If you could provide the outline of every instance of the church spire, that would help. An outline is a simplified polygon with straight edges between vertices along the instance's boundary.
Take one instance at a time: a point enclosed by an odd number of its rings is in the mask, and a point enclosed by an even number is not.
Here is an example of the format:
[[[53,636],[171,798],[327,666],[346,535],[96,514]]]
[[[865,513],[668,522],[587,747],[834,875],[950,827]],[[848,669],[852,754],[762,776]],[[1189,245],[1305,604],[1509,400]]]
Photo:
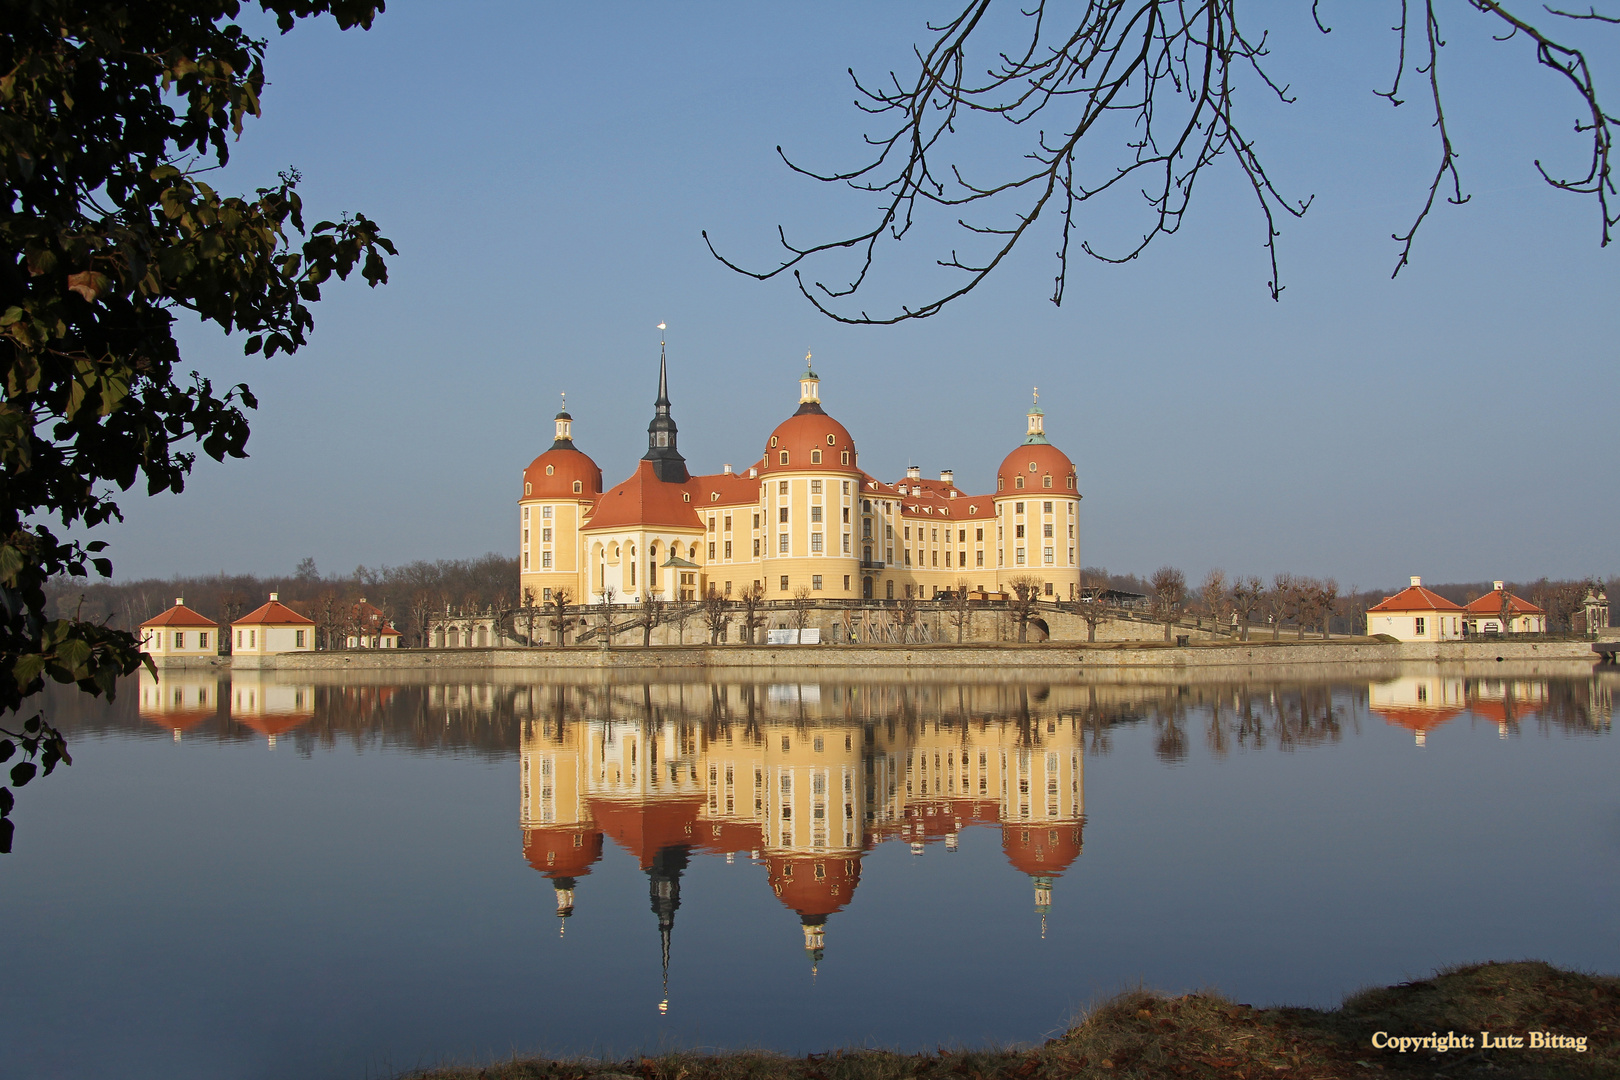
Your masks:
[[[654,473],[660,481],[671,483],[684,483],[690,478],[684,459],[677,449],[678,429],[671,415],[671,404],[668,393],[667,362],[661,333],[658,395],[655,401],[655,415],[648,428],[649,448],[643,459],[652,463]],[[658,325],[661,332],[665,328],[663,323]]]
[[[1048,440],[1044,433],[1044,415],[1038,404],[1039,393],[1037,386],[1033,392],[1033,402],[1030,410],[1027,415],[1027,433],[1025,445],[1040,444],[1049,444]]]

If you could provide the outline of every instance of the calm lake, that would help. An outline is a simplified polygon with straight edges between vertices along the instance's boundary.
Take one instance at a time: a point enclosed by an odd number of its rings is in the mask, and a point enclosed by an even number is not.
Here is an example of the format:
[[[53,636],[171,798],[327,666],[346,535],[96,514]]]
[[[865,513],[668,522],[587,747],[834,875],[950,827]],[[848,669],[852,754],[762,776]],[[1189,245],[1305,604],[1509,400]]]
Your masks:
[[[17,853],[0,859],[1,1076],[32,1077],[380,1077],[419,1067],[539,1053],[622,1055],[669,1046],[804,1050],[1041,1041],[1092,1001],[1138,983],[1171,992],[1213,987],[1243,1002],[1333,1005],[1346,993],[1466,961],[1534,957],[1588,970],[1620,971],[1620,748],[1610,726],[1620,675],[1570,665],[1388,666],[1289,673],[1019,681],[1002,672],[974,682],[782,673],[725,683],[437,674],[414,681],[244,673],[132,679],[109,705],[53,691],[47,709],[68,734],[75,763],[19,793]]]

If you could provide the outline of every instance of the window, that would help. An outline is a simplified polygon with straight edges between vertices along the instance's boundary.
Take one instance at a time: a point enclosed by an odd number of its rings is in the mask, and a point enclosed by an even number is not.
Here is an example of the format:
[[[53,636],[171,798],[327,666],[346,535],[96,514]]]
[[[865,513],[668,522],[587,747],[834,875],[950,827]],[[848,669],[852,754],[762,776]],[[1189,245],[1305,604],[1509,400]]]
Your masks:
[[[553,515],[551,506],[543,506],[541,509],[541,515],[542,519],[551,519]]]
[[[812,575],[812,582],[811,587],[813,591],[821,591],[823,588],[823,582],[822,575],[816,574],[818,575]]]
[[[779,463],[784,466],[788,465],[789,461],[789,452],[785,450],[781,450],[779,456]]]
[[[243,631],[237,630],[235,637],[235,643],[236,647],[241,647],[243,643]]]
[[[1052,538],[1054,535],[1054,526],[1050,523],[1048,523],[1043,526],[1043,535],[1047,538]]]
[[[525,550],[522,556],[522,565],[524,569],[529,569],[529,552]]]
[[[844,575],[843,580],[843,587],[846,592],[850,589],[850,575]]]
[[[757,559],[760,557],[761,551],[761,544],[760,539],[756,537],[753,541],[753,557]]]
[[[1015,538],[1024,538],[1025,534],[1025,527],[1022,523],[1015,526]]]
[[[523,521],[527,522],[530,517],[530,508],[526,506],[523,508],[522,517]]]
[[[575,480],[572,484],[572,491],[577,494],[582,493],[582,481]]]
[[[842,553],[846,555],[851,553],[851,535],[847,532],[843,534],[842,547]]]
[[[958,543],[966,543],[966,530],[964,529],[958,531]]]
[[[542,568],[552,568],[552,551],[543,551],[541,554],[541,560]]]
[[[850,486],[849,481],[843,481],[841,487],[842,495],[850,495]]]
[[[710,561],[716,560],[716,543],[712,541],[707,544],[708,555],[707,556]]]
[[[1425,618],[1417,616],[1414,620],[1414,632],[1419,635],[1425,634],[1426,630]]]
[[[781,575],[779,581],[780,591],[786,592],[788,589],[788,582],[789,580],[788,575]]]
[[[789,552],[789,536],[786,532],[779,534],[779,551],[784,554]]]
[[[810,506],[811,520],[814,524],[823,521],[823,507],[818,504]]]
[[[817,449],[811,451],[811,464],[821,464],[821,451]]]
[[[936,550],[930,552],[930,565],[937,567],[938,563],[938,552]],[[948,560],[946,565],[949,565]]]
[[[753,515],[752,528],[756,530],[760,528],[760,513],[754,513]]]
[[[205,631],[198,634],[198,647],[201,649],[207,649],[209,642],[209,635]]]
[[[930,529],[930,541],[938,543],[938,528]]]
[[[863,540],[870,540],[872,537],[872,523],[870,519],[864,519],[862,534]]]
[[[1049,546],[1044,548],[1043,553],[1044,564],[1051,565],[1054,563],[1055,555],[1055,549]]]
[[[892,579],[886,581],[886,598],[891,600],[894,599],[894,583]]]
[[[1052,488],[1052,477],[1048,474],[1043,477],[1043,487],[1048,489]]]
[[[552,589],[548,587],[542,589],[542,603],[549,603],[552,598]]]
[[[724,518],[724,531],[730,533],[733,527],[732,520],[732,516],[728,513]]]
[[[980,549],[975,552],[976,558],[975,565],[981,567],[984,565],[984,551]]]
[[[305,647],[306,637],[306,631],[302,630],[295,630],[295,648],[301,648]]]
[[[256,647],[256,630],[249,630],[248,635],[248,646],[252,648]]]
[[[784,506],[779,508],[779,522],[785,524],[789,521],[789,511],[788,507]]]
[[[814,554],[823,552],[823,535],[820,531],[811,533],[811,550]]]
[[[1073,490],[1075,487],[1075,478],[1071,476],[1067,478],[1066,485],[1069,490]]]
[[[550,543],[552,540],[552,532],[551,528],[547,527],[542,529],[542,536],[541,538],[543,543]]]
[[[862,509],[863,513],[872,513],[872,505],[870,500],[862,500]]]
[[[984,529],[981,527],[975,530],[976,536],[975,535],[976,542],[983,542],[984,538]]]
[[[1021,490],[1024,486],[1024,479],[1022,475],[1015,476],[1015,487]]]
[[[1015,555],[1015,561],[1016,565],[1025,565],[1025,549],[1022,547],[1017,547]]]
[[[1015,503],[1015,513],[1021,515],[1025,513],[1025,505],[1022,501]]]
[[[1053,513],[1053,504],[1050,500],[1043,503],[1043,513],[1049,514]]]
[[[912,555],[910,547],[909,548],[904,549],[904,562],[907,567],[912,566]]]
[[[911,537],[911,528],[907,525],[904,529],[904,539],[909,541]]]
[[[716,528],[716,520],[715,516],[711,515],[707,517],[707,531],[713,533]]]
[[[175,632],[173,636],[173,648],[180,649],[184,647],[184,632]]]
[[[789,492],[789,486],[787,481],[780,481],[778,487],[778,492],[780,496],[787,496]]]
[[[724,558],[728,561],[732,559],[732,541],[728,540],[724,542]]]
[[[810,494],[822,494],[823,490],[822,485],[822,481],[818,479],[814,479],[810,481]]]
[[[850,452],[846,450],[841,452],[840,459],[840,463],[844,465],[850,465]]]

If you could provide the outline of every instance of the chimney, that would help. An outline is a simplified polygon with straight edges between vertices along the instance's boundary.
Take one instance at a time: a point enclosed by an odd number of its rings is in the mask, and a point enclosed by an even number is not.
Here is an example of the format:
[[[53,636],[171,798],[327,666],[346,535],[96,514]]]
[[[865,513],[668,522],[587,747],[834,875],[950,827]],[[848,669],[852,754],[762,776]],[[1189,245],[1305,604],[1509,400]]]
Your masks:
[[[1494,590],[1498,592],[1504,591],[1504,581],[1500,580],[1493,581]]]
[[[914,480],[920,479],[920,467],[914,466],[908,466],[906,473],[907,479]]]
[[[1421,576],[1410,576],[1410,585],[1413,587],[1418,587],[1422,585]]]
[[[749,471],[749,477],[752,479],[757,478],[758,474],[757,468],[751,467]]]
[[[733,471],[732,465],[728,463],[723,465],[723,475],[732,475]]]
[[[174,602],[176,607],[184,607],[184,597],[176,597]]]
[[[950,484],[954,483],[954,470],[946,469],[940,471],[939,480],[944,483]]]
[[[269,595],[269,600],[272,602],[279,602],[279,594],[276,592],[271,592]]]

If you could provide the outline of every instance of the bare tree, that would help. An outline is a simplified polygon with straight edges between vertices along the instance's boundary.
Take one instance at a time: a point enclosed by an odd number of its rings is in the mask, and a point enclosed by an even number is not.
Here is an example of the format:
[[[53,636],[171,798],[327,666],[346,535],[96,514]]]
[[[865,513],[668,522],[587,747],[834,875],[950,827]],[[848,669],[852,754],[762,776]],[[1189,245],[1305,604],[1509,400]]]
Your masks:
[[[507,634],[507,629],[514,611],[511,594],[503,592],[495,595],[489,604],[488,611],[491,621],[491,645],[498,648]]]
[[[1269,74],[1267,34],[1256,34],[1231,0],[1090,0],[1050,12],[1044,0],[1016,9],[1025,22],[995,17],[991,0],[969,0],[958,14],[927,26],[932,38],[915,48],[916,70],[869,84],[853,77],[860,111],[882,119],[854,167],[828,172],[802,167],[777,148],[791,171],[880,196],[868,222],[820,243],[795,243],[779,228],[782,262],[767,271],[748,271],[710,249],[728,267],[762,280],[790,271],[803,296],[819,311],[843,323],[891,323],[930,316],[979,285],[1025,237],[1043,230],[1057,257],[1052,302],[1062,304],[1072,249],[1110,264],[1134,260],[1156,239],[1178,232],[1203,169],[1228,161],[1256,200],[1272,299],[1282,292],[1276,250],[1279,218],[1304,216],[1312,200],[1280,195],[1239,119],[1238,103],[1264,97],[1291,104],[1288,88]],[[1533,47],[1533,55],[1577,100],[1576,133],[1592,140],[1587,164],[1566,178],[1535,168],[1551,187],[1595,198],[1603,245],[1617,221],[1610,164],[1615,118],[1603,109],[1585,53],[1507,9],[1511,0],[1468,0],[1467,5],[1509,39],[1523,36]],[[1399,249],[1395,274],[1409,262],[1418,230],[1441,196],[1455,205],[1466,201],[1443,100],[1439,60],[1444,42],[1438,0],[1401,0],[1394,79],[1378,96],[1401,105],[1410,54],[1434,119],[1439,163],[1408,229],[1393,235]],[[884,242],[901,242],[920,221],[924,235],[939,235],[954,222],[964,233],[936,262],[955,275],[921,302],[902,303],[897,314],[872,316],[849,301],[868,280]],[[1110,251],[1079,235],[1082,209],[1116,191],[1121,199],[1143,196],[1141,225],[1124,231],[1138,238]],[[1560,32],[1620,18],[1548,7],[1529,17]],[[981,149],[1000,121],[1012,125],[1013,140],[998,158]],[[805,265],[829,261],[842,283],[806,280]],[[1313,2],[1317,28],[1329,32]]]
[[[1112,612],[1099,596],[1091,598],[1084,597],[1082,588],[1082,597],[1075,603],[1074,608],[1080,617],[1087,625],[1088,642],[1095,643],[1097,628],[1112,618]]]
[[[968,582],[964,579],[958,578],[949,601],[948,618],[956,629],[957,642],[962,643],[971,629],[972,613],[971,601],[969,597]]]
[[[554,634],[554,640],[557,645],[565,645],[568,634],[574,619],[568,614],[572,598],[567,588],[555,588],[553,592],[550,604],[552,611],[550,621]]]
[[[812,602],[812,595],[810,589],[802,585],[793,592],[791,601],[797,642],[803,643],[804,631],[808,623]]]
[[[918,600],[913,595],[908,594],[895,602],[897,619],[900,625],[901,640],[908,643],[912,641],[917,620]]]
[[[643,633],[643,647],[650,647],[652,630],[665,620],[666,604],[661,593],[654,592],[649,588],[643,588],[637,622]]]
[[[1154,618],[1164,623],[1164,641],[1170,642],[1173,627],[1186,596],[1185,575],[1177,568],[1165,566],[1155,572],[1150,582]]]
[[[1230,593],[1232,608],[1240,620],[1240,639],[1248,642],[1250,621],[1253,614],[1261,604],[1264,593],[1264,584],[1257,576],[1250,576],[1235,580]]]
[[[342,648],[342,634],[350,619],[351,605],[345,604],[334,589],[325,589],[317,596],[315,604],[315,620],[321,641],[320,648],[330,650]]]
[[[1018,628],[1017,640],[1021,643],[1027,642],[1028,626],[1036,611],[1043,582],[1039,578],[1029,575],[1022,575],[1012,579],[1009,583],[1013,590],[1013,596],[1008,602],[1008,612]]]
[[[534,644],[534,626],[540,615],[540,609],[537,605],[533,589],[526,586],[523,590],[522,602],[518,610],[517,617],[525,628],[525,644],[531,648]]]
[[[1230,608],[1230,596],[1225,574],[1223,570],[1216,568],[1208,571],[1199,591],[1199,596],[1202,607],[1211,617],[1216,631],[1223,630],[1225,618]]]
[[[743,641],[748,644],[756,644],[755,631],[761,627],[765,620],[762,610],[765,599],[765,591],[759,581],[754,581],[740,591],[738,598],[743,612]]]
[[[678,627],[678,643],[684,646],[684,634],[686,624],[693,612],[693,605],[684,601],[676,601],[673,613],[670,618]]]
[[[1336,579],[1330,577],[1316,584],[1316,606],[1319,623],[1324,639],[1331,639],[1331,620],[1339,605],[1339,586]]]
[[[1263,605],[1272,624],[1272,640],[1279,640],[1282,623],[1294,612],[1297,599],[1297,589],[1292,574],[1280,573],[1275,575],[1271,587],[1263,595]]]
[[[702,600],[702,613],[704,622],[710,634],[710,645],[718,645],[722,634],[726,629],[730,620],[730,614],[728,610],[728,602],[711,583],[709,590]]]

